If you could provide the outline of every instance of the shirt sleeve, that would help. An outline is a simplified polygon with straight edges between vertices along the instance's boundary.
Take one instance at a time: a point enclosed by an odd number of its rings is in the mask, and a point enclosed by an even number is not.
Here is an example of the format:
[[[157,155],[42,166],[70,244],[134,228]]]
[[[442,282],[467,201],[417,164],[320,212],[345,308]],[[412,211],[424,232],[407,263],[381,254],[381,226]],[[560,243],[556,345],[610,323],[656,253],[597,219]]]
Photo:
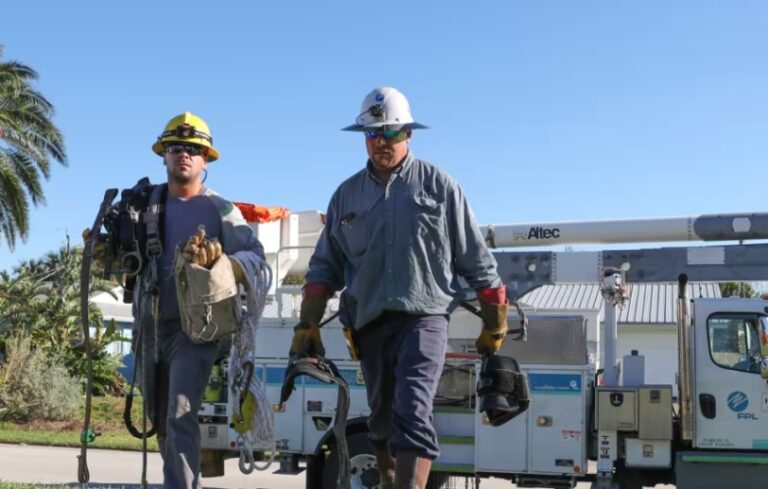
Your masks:
[[[491,287],[499,287],[503,284],[498,274],[496,261],[486,245],[469,204],[460,186],[454,180],[448,183],[447,192],[449,228],[455,271],[466,280],[469,286],[476,290]]]
[[[244,266],[246,271],[258,269],[266,263],[263,246],[256,236],[254,231],[244,218],[238,208],[232,204],[228,202],[226,207],[226,211],[222,213],[222,243],[225,253],[229,256],[234,257]]]
[[[333,237],[332,230],[337,226],[338,218],[338,197],[339,191],[337,190],[329,204],[326,216],[326,223],[321,233],[312,256],[309,261],[308,270],[305,277],[307,283],[318,282],[324,284],[333,292],[344,289],[344,268],[347,260]]]

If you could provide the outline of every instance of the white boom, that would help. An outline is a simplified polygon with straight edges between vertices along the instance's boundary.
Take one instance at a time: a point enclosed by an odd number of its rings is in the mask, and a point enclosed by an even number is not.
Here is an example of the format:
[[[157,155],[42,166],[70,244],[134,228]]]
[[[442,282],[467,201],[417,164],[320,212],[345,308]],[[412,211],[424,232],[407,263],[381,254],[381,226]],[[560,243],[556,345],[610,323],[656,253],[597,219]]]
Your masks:
[[[706,215],[687,217],[623,219],[610,220],[486,225],[480,228],[491,248],[530,247],[575,244],[637,243],[646,242],[703,241],[714,241],[768,239],[768,213],[744,213],[738,214]]]

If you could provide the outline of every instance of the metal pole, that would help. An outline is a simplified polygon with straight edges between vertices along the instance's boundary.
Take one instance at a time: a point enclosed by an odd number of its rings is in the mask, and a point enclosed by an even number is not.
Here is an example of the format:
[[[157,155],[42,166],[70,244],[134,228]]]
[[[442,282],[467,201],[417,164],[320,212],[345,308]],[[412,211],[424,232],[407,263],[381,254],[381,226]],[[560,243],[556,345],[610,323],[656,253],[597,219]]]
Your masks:
[[[603,340],[604,344],[604,370],[603,377],[605,386],[618,386],[618,375],[616,366],[617,332],[617,324],[616,305],[612,300],[606,299],[604,303]]]
[[[686,274],[680,274],[678,281],[677,324],[678,346],[678,370],[679,410],[681,422],[681,439],[686,440],[693,440],[693,408],[691,396],[692,388],[692,382],[690,369],[691,365],[690,358],[691,353],[689,344],[691,331],[690,305],[687,289],[688,278]]]

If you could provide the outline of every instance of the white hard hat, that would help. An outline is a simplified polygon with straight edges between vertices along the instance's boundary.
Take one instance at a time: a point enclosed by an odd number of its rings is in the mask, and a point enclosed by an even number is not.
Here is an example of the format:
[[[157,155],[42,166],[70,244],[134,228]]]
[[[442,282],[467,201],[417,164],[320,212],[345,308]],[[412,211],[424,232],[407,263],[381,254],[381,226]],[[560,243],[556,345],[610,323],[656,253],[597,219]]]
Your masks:
[[[357,117],[354,124],[343,128],[343,130],[352,131],[385,130],[394,129],[423,129],[428,127],[414,121],[408,101],[404,95],[395,88],[387,87],[379,87],[370,92],[364,99],[361,108],[361,112]]]

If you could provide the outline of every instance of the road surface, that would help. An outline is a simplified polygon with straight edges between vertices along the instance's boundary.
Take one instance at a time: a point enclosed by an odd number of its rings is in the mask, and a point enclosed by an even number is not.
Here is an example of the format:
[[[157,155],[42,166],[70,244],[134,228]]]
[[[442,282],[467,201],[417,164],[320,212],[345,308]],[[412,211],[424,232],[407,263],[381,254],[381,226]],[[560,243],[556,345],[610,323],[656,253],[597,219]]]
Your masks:
[[[4,481],[47,484],[66,484],[77,485],[77,457],[81,451],[77,448],[0,444],[0,480]],[[90,475],[90,487],[139,488],[142,458],[140,452],[94,449],[88,449],[87,458]],[[231,489],[304,489],[305,480],[304,474],[294,475],[286,475],[274,474],[277,464],[264,472],[255,471],[249,475],[242,474],[237,467],[237,459],[230,459],[225,462],[225,477],[203,478],[204,488]],[[147,479],[153,489],[159,489],[162,485],[162,462],[158,453],[149,453]],[[517,487],[506,480],[494,479],[481,480],[480,489],[512,489]],[[589,489],[590,483],[579,483],[577,489]],[[657,486],[657,488],[671,488],[675,486]],[[463,483],[457,486],[463,489]]]

